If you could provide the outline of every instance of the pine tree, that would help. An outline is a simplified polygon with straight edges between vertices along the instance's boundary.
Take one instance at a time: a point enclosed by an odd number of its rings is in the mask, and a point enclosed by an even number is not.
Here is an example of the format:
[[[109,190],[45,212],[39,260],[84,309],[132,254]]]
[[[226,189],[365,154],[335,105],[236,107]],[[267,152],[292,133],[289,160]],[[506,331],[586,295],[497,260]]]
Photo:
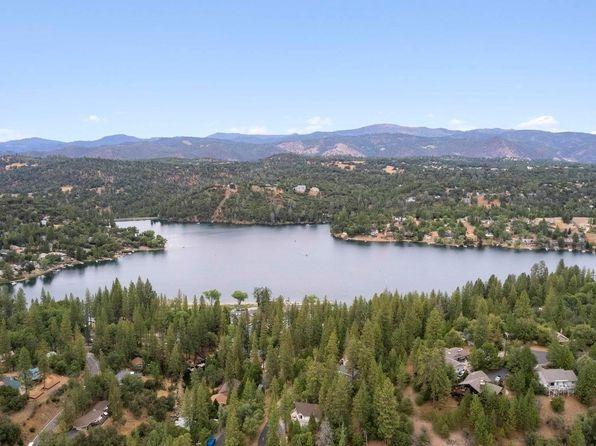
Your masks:
[[[437,308],[433,308],[430,313],[428,318],[426,322],[425,335],[425,339],[433,344],[437,341],[442,338],[444,327],[444,320],[442,315]]]
[[[242,446],[243,442],[242,433],[240,429],[239,421],[237,411],[237,394],[235,388],[232,392],[228,402],[227,411],[225,431],[225,446]]]
[[[113,374],[109,373],[107,377],[108,383],[108,405],[110,413],[115,422],[119,422],[122,418],[123,412],[123,403],[122,403],[120,387],[116,378]]]
[[[32,367],[31,360],[31,356],[29,351],[26,347],[22,347],[19,352],[17,364],[17,368],[19,372],[24,383],[26,389],[30,388],[31,382],[31,376],[29,371]]]
[[[291,335],[288,330],[284,330],[281,334],[279,354],[280,379],[284,382],[293,379],[293,372],[294,356]]]
[[[483,406],[478,396],[474,394],[470,407],[469,421],[473,429],[475,438],[478,445],[484,446],[488,446],[492,445],[494,440],[491,432],[489,426]]]
[[[209,395],[209,389],[203,380],[187,388],[184,394],[182,406],[182,413],[187,422],[193,440],[200,443],[204,442],[209,435],[210,431],[209,404],[210,406]]]
[[[182,354],[180,342],[178,340],[174,345],[169,357],[168,362],[168,372],[173,379],[179,379],[183,371],[184,363],[184,359]]]
[[[325,413],[326,413],[332,426],[336,428],[347,423],[350,410],[350,384],[346,377],[337,373],[336,372],[335,378],[324,402]]]
[[[570,369],[574,367],[575,359],[569,347],[562,345],[557,341],[553,341],[549,346],[547,357],[550,364],[553,368]]]
[[[397,408],[397,402],[394,393],[394,389],[393,385],[389,379],[384,377],[379,386],[375,389],[374,400],[374,405],[376,416],[376,423],[379,435],[390,445],[396,437],[399,427],[399,414]]]
[[[266,442],[266,446],[280,446],[280,441],[278,433],[279,427],[279,415],[277,407],[277,402],[272,398],[269,414],[268,424],[268,428]]]
[[[596,360],[589,358],[580,365],[578,377],[575,392],[579,400],[583,403],[589,406],[596,400]]]

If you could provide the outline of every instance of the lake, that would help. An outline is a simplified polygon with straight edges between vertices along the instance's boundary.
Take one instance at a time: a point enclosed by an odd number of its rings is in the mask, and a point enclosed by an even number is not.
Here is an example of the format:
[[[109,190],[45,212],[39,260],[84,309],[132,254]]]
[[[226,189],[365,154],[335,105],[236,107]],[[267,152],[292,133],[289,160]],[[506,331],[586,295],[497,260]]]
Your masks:
[[[40,278],[18,286],[24,288],[28,298],[38,298],[43,287],[57,298],[72,293],[77,296],[84,296],[86,290],[95,291],[100,287],[109,286],[117,277],[124,285],[139,278],[149,279],[156,290],[169,296],[175,296],[179,290],[190,297],[208,289],[215,288],[223,292],[223,302],[231,302],[230,294],[235,290],[252,291],[255,286],[268,286],[276,296],[281,295],[292,300],[299,300],[307,293],[336,300],[349,301],[355,296],[370,296],[385,289],[404,292],[415,290],[425,291],[436,290],[451,291],[468,281],[478,278],[487,279],[492,273],[503,279],[509,274],[528,272],[534,263],[544,260],[549,268],[554,268],[562,258],[566,263],[596,269],[596,255],[562,252],[536,252],[499,249],[449,248],[412,244],[358,243],[336,240],[329,235],[329,225],[268,227],[197,224],[169,224],[153,223],[146,221],[119,222],[121,226],[135,225],[141,230],[152,229],[168,239],[167,249],[162,252],[141,252],[125,256],[116,261],[64,270],[49,277]]]

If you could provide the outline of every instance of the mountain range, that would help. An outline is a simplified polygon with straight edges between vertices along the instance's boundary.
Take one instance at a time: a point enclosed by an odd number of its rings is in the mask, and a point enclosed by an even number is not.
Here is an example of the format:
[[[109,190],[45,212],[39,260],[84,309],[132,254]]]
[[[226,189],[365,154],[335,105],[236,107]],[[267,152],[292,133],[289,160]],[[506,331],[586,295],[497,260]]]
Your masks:
[[[355,129],[287,135],[258,135],[235,133],[217,133],[204,137],[160,137],[143,139],[121,134],[108,136],[97,140],[66,142],[36,138],[31,138],[0,143],[0,153],[7,153],[42,156],[89,157],[117,159],[183,158],[207,158],[227,160],[251,161],[282,153],[290,153],[308,156],[337,157],[390,157],[451,156],[540,160],[564,160],[573,162],[596,163],[596,135],[576,132],[561,132],[557,133],[533,130],[484,129],[461,131],[440,128],[408,127],[391,124],[377,124]]]

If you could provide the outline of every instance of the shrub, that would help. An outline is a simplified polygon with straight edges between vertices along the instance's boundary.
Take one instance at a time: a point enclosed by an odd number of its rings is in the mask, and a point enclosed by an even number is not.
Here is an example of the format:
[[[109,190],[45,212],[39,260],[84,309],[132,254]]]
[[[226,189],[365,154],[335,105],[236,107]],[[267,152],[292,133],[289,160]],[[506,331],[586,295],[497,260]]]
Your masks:
[[[564,411],[565,407],[565,403],[564,399],[559,396],[552,398],[550,402],[550,403],[552,410],[556,413],[561,413]]]
[[[0,386],[0,410],[7,412],[12,412],[21,410],[26,405],[27,399],[27,395],[20,395],[19,391],[8,386]]]

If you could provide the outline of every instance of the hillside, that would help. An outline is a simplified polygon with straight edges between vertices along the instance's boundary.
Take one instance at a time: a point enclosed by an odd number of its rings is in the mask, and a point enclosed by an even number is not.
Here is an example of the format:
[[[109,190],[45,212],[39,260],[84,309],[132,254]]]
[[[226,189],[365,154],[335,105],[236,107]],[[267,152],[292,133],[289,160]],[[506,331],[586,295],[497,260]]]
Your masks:
[[[170,137],[141,139],[125,135],[113,135],[94,141],[61,142],[36,138],[0,143],[0,153],[57,155],[75,158],[82,157],[104,158],[108,159],[201,158],[242,161],[253,161],[277,154],[290,153],[306,156],[371,158],[376,157],[391,158],[457,156],[481,158],[502,158],[536,160],[561,160],[585,163],[596,163],[596,135],[573,132],[554,133],[550,132],[525,130],[483,129],[460,131],[419,127],[407,127],[390,124],[378,124],[356,129],[314,133],[302,135],[248,135],[237,133],[216,133],[207,137]]]

